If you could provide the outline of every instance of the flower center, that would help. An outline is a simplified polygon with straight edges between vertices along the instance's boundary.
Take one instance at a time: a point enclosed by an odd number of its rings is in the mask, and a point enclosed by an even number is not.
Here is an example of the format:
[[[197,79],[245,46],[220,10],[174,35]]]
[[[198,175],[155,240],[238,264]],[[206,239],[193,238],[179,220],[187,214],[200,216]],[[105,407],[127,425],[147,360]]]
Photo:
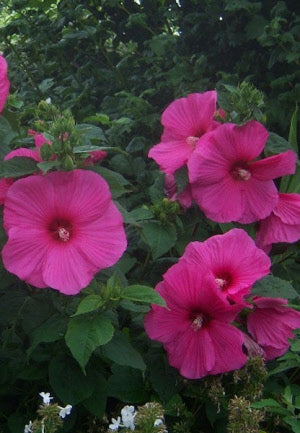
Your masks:
[[[186,140],[186,143],[194,149],[198,140],[199,140],[199,137],[193,136],[188,136]]]
[[[251,172],[248,165],[247,164],[242,162],[238,162],[232,167],[231,172],[230,171],[232,177],[236,180],[241,181],[246,181],[250,179],[251,177]]]
[[[232,281],[231,275],[227,274],[228,273],[224,273],[219,275],[218,274],[215,278],[215,281],[219,289],[223,291],[224,290],[225,290],[231,285]]]
[[[202,328],[205,324],[207,321],[207,319],[205,315],[201,313],[195,312],[197,313],[193,313],[190,318],[191,322],[191,328],[196,332]]]
[[[53,239],[59,242],[63,242],[65,243],[69,241],[72,236],[73,229],[72,225],[68,220],[56,219],[50,223],[49,228],[50,233]]]

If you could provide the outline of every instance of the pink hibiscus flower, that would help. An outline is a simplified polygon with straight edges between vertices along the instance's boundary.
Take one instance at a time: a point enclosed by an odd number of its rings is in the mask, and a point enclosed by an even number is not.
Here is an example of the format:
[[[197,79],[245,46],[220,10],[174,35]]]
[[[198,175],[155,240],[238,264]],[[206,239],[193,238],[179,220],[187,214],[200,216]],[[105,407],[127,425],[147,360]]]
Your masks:
[[[7,76],[7,63],[3,56],[1,54],[0,56],[0,113],[1,113],[3,109],[9,94],[10,83]]]
[[[284,354],[288,349],[290,345],[287,339],[293,339],[294,335],[291,331],[300,328],[300,312],[288,307],[286,299],[277,298],[255,297],[253,301],[256,308],[247,316],[247,329],[252,336],[263,349],[265,353],[265,359],[270,360],[278,357]]]
[[[196,147],[188,162],[189,175],[194,199],[209,219],[219,222],[227,222],[236,221],[242,223],[249,223],[268,217],[278,202],[278,192],[273,180],[287,174],[295,173],[296,154],[289,150],[283,153],[259,160],[255,160],[262,152],[268,136],[267,130],[258,122],[253,120],[242,126],[228,123],[220,126],[202,138],[202,143]]]
[[[270,270],[271,262],[269,258],[261,249],[257,247],[252,239],[244,230],[238,229],[233,229],[222,235],[215,235],[203,242],[192,242],[187,246],[183,255],[180,260],[189,263],[197,265],[201,269],[205,269],[205,272],[211,272],[218,287],[223,295],[236,302],[241,302],[243,297],[250,292],[252,285],[261,278],[269,274]]]
[[[216,105],[217,95],[216,91],[209,91],[202,93],[194,93],[190,94],[186,97],[175,100],[166,108],[162,115],[161,122],[164,127],[164,130],[161,138],[161,142],[150,149],[148,156],[156,161],[162,171],[169,174],[173,174],[178,169],[186,164],[198,141],[206,132],[216,127],[219,123],[214,120],[214,116],[216,109]]]
[[[112,200],[108,185],[99,175],[90,171],[78,170],[71,172],[53,172],[44,176],[31,176],[18,180],[9,188],[4,207],[4,227],[8,236],[8,240],[2,251],[3,262],[6,269],[15,274],[21,279],[39,288],[50,287],[69,295],[75,294],[88,285],[95,273],[116,263],[126,248],[126,239],[121,215]]]
[[[259,227],[256,238],[256,244],[268,252],[271,248],[272,244],[282,242],[292,243],[298,241],[300,238],[300,194],[292,193],[279,193],[279,199],[277,204],[269,217],[259,222]]]
[[[164,276],[164,280],[157,285],[155,289],[165,300],[167,304],[167,309],[153,304],[151,311],[146,316],[144,325],[149,338],[162,342],[167,353],[170,365],[179,369],[181,376],[192,379],[197,379],[207,375],[226,372],[240,368],[245,364],[247,358],[243,352],[242,347],[244,340],[244,334],[234,326],[230,324],[235,318],[242,306],[230,305],[217,289],[214,279],[207,278],[199,267],[191,264],[181,263],[170,268]]]

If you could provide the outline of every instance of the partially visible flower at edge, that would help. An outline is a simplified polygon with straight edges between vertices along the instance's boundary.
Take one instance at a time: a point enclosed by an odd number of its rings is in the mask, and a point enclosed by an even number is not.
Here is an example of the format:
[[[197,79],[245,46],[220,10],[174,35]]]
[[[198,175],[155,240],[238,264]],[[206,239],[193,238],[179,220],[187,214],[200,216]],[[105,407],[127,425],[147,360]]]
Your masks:
[[[248,331],[253,338],[264,350],[264,357],[266,361],[276,358],[284,354],[288,349],[290,345],[288,339],[292,339],[296,336],[291,332],[300,327],[300,312],[288,307],[286,299],[261,297],[256,296],[253,299],[254,308],[247,317],[247,327]]]
[[[1,54],[0,57],[0,114],[1,114],[9,94],[10,82],[7,75],[7,63],[5,59]]]
[[[29,421],[29,424],[26,424],[24,428],[24,433],[31,433],[32,431],[32,425],[33,425],[32,421]]]
[[[298,241],[300,238],[300,194],[292,193],[279,193],[279,199],[277,204],[270,215],[265,219],[260,221],[258,230],[256,236],[256,244],[261,248],[268,252],[270,251],[273,243],[278,243],[282,242],[291,243]]]

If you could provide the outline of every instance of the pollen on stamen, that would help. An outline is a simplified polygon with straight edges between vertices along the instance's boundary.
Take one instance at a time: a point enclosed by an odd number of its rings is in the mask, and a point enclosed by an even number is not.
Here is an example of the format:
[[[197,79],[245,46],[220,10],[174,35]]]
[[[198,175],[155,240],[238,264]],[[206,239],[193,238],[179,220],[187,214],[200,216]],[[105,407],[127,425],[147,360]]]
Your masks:
[[[186,143],[194,149],[198,140],[199,140],[199,137],[193,136],[189,136],[188,138],[187,136]]]
[[[243,168],[239,168],[237,171],[237,172],[239,179],[247,181],[248,180],[251,178],[251,174],[250,171]]]
[[[69,241],[70,237],[70,232],[64,228],[63,227],[59,227],[61,228],[58,228],[57,233],[58,231],[58,236],[61,241],[65,242]]]
[[[198,314],[193,320],[191,324],[192,329],[196,332],[197,331],[202,328],[202,327],[204,320],[202,315],[200,314]]]
[[[217,284],[217,285],[221,290],[228,284],[226,280],[222,278],[215,278],[215,280]]]

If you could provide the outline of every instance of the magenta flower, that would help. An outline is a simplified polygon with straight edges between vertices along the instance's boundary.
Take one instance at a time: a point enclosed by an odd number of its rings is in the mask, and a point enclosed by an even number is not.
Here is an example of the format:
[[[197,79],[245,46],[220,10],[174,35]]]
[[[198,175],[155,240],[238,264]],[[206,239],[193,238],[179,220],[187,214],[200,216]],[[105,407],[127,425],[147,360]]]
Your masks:
[[[259,222],[259,227],[256,238],[256,244],[268,252],[271,248],[272,244],[282,242],[292,243],[298,241],[300,238],[300,195],[295,193],[279,193],[279,199],[277,204],[270,215],[265,219]]]
[[[3,56],[0,55],[0,113],[1,113],[3,109],[9,94],[10,83],[7,76],[7,63]]]
[[[188,162],[189,175],[194,199],[208,218],[218,222],[227,222],[236,221],[242,223],[250,223],[265,218],[270,215],[278,200],[278,192],[273,180],[287,174],[295,173],[296,154],[289,150],[283,153],[259,160],[255,160],[262,152],[268,136],[267,130],[259,122],[251,121],[242,126],[228,123],[220,126],[202,138],[202,143],[196,147]]]
[[[230,299],[238,302],[242,301],[243,296],[249,293],[253,284],[261,278],[269,274],[270,270],[271,262],[269,258],[261,249],[257,247],[252,239],[244,230],[238,229],[233,229],[222,235],[215,235],[203,242],[190,242],[180,260],[188,263],[197,265],[201,269],[211,273],[221,293]]]
[[[219,123],[214,120],[214,116],[216,109],[216,105],[217,95],[216,91],[209,91],[202,93],[194,93],[190,94],[186,97],[175,100],[166,108],[162,115],[161,122],[164,128],[160,143],[150,149],[148,156],[156,161],[162,171],[169,174],[173,174],[178,169],[186,164],[198,141],[206,132],[216,127]]]
[[[254,339],[263,349],[265,353],[265,359],[270,360],[278,357],[284,354],[288,349],[290,345],[287,339],[292,339],[296,336],[291,331],[300,328],[300,312],[297,311],[287,306],[287,299],[275,298],[255,297],[253,301],[256,308],[247,316],[247,329]]]
[[[2,251],[2,257],[5,268],[30,284],[40,288],[48,286],[68,295],[76,294],[83,288],[87,286],[95,274],[102,269],[114,265],[121,256],[126,248],[126,239],[121,215],[112,200],[108,185],[99,175],[90,171],[78,170],[71,172],[53,172],[44,176],[31,176],[18,180],[9,188],[4,207],[4,227],[8,236],[8,240]]]
[[[164,275],[164,280],[157,285],[155,289],[166,301],[167,309],[152,304],[152,309],[146,316],[144,325],[149,338],[162,342],[167,353],[170,365],[178,369],[181,375],[187,378],[197,379],[207,375],[226,372],[240,368],[246,363],[246,357],[242,349],[244,334],[234,326],[230,324],[242,308],[238,304],[230,305],[222,295],[216,286],[214,279],[207,278],[200,267],[182,262],[170,268]]]

